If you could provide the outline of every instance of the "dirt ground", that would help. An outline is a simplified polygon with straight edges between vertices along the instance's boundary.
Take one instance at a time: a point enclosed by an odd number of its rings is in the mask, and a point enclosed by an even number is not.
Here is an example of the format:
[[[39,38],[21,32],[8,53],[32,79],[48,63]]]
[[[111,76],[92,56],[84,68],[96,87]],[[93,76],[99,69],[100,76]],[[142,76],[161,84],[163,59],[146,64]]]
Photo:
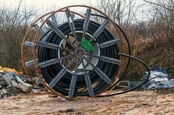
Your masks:
[[[54,115],[174,115],[174,94],[173,92],[167,93],[168,92],[157,93],[154,91],[134,91],[125,94],[119,95],[112,97],[97,98],[81,97],[77,97],[70,101],[68,100],[64,100],[59,97],[52,97],[48,94],[42,93],[44,94],[20,94],[16,96],[8,97],[0,100],[0,115]]]

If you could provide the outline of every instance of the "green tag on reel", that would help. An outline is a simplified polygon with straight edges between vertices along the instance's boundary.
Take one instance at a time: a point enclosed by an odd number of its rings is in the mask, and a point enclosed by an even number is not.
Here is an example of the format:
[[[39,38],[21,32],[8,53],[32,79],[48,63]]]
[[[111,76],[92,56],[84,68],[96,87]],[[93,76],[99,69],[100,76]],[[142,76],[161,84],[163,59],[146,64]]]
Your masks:
[[[83,37],[81,41],[81,45],[85,50],[89,52],[95,50],[95,49],[89,41],[84,37]]]

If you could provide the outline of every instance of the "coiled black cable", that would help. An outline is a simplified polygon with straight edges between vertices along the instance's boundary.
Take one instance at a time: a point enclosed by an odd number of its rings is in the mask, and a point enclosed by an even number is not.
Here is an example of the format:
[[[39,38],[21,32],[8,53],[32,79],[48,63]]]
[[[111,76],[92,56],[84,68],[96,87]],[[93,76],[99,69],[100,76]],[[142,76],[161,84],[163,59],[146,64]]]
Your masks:
[[[124,77],[127,71],[130,61],[130,59],[133,59],[143,64],[146,68],[148,72],[148,76],[147,79],[149,78],[150,74],[148,66],[145,63],[138,59],[132,56],[130,56],[131,52],[130,45],[128,38],[124,31],[117,25],[116,25],[122,33],[127,43],[128,50],[128,54],[129,55],[120,53],[117,44],[108,47],[101,50],[100,55],[100,56],[104,56],[113,58],[120,59],[120,55],[128,58],[125,68],[119,79],[111,88],[116,86],[119,81]],[[89,71],[89,75],[91,80],[91,84],[93,84],[93,87],[95,95],[101,92],[108,87],[108,85],[105,81],[101,79],[99,75],[98,75],[93,71]],[[57,74],[58,73],[63,69],[62,65],[59,63],[41,69],[42,74],[47,83],[49,84]],[[104,62],[100,60],[99,61],[96,66],[102,70],[111,80],[115,79],[115,77],[118,72],[119,66],[114,64]],[[67,71],[63,78],[52,88],[56,91],[64,95],[68,95],[70,80],[71,82],[72,73],[71,73]],[[43,62],[50,59],[57,58],[58,58],[58,51],[42,47],[38,47],[38,56],[39,62]],[[85,75],[78,75],[77,77],[76,86],[76,90],[74,94],[74,96],[88,96],[88,91],[86,87],[84,76]],[[45,41],[45,36],[49,34],[49,38],[46,38],[46,42],[57,44],[60,44],[62,40],[54,31],[50,30],[40,39],[42,42],[43,38]],[[97,37],[96,41],[94,41],[95,43],[100,44],[102,43],[110,40],[115,39],[111,33],[106,29],[104,29],[102,33]],[[87,32],[91,35],[93,35],[96,30],[101,26],[97,23],[93,21],[90,21],[89,24],[90,25]],[[65,35],[69,35],[71,32],[68,23],[64,23],[58,27]],[[74,22],[76,30],[77,31],[83,31],[83,26],[84,20],[82,19],[75,19]],[[128,92],[136,89],[144,84],[147,80],[143,82],[138,86],[127,90],[122,92],[106,95],[102,95],[96,97],[104,97],[116,95]]]
[[[48,83],[52,82],[51,81],[61,69],[63,69],[61,65],[59,64],[55,64],[45,68],[40,69],[43,75],[43,76],[47,82]],[[72,75],[71,73],[67,72],[61,80],[57,84],[53,89],[60,93],[64,95],[67,95],[68,93],[69,86]],[[110,79],[113,80],[118,71],[118,65],[116,65],[108,63],[101,61],[99,61],[97,65]],[[89,71],[89,74],[91,81],[92,84],[96,84],[93,87],[95,94],[102,92],[108,85],[93,71]],[[38,50],[38,56],[39,62],[41,62],[54,58],[58,58],[58,52],[53,50],[41,47],[39,47]],[[75,96],[87,96],[89,91],[85,90],[78,91],[78,89],[86,89],[86,86],[85,81],[83,76],[79,75],[78,74],[76,86],[77,90],[74,95]],[[100,55],[110,57],[119,59],[119,58],[118,54],[119,50],[117,46],[118,45],[114,45],[103,49],[101,50]],[[97,37],[96,42],[99,44],[110,40],[115,38],[111,35],[111,34],[107,29],[103,29],[105,30]],[[48,42],[56,44],[60,44],[60,43],[62,39],[58,36],[52,31],[48,31],[45,36],[44,36],[39,40],[42,40],[48,33],[52,33],[51,34],[47,39],[47,43]],[[98,27],[99,29],[100,24],[96,23],[97,22],[90,21],[89,28],[87,32],[88,33],[92,35],[94,35],[93,34]],[[71,33],[68,23],[65,23],[58,27],[65,35],[68,35],[70,33]],[[82,29],[84,21],[83,19],[76,19],[78,20],[74,20],[76,31],[83,31]]]

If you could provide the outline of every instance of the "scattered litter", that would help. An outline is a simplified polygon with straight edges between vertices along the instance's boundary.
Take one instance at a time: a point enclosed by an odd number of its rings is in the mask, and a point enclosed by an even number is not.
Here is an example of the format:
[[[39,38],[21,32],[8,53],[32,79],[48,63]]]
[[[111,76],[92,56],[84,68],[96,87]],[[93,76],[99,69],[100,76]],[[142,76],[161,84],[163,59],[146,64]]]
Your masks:
[[[35,81],[37,85],[41,85],[42,84],[40,76],[38,79],[37,77]]]
[[[60,112],[74,112],[74,109],[70,107],[71,108],[65,108],[61,110],[58,111]]]
[[[8,86],[13,86],[20,89],[22,92],[29,92],[31,89],[32,85],[24,82],[21,80],[19,76],[18,76],[13,72],[10,72],[6,73],[6,74],[2,76],[6,82],[7,82]]]
[[[155,66],[151,68],[150,73],[149,81],[144,85],[144,89],[146,90],[159,89],[174,88],[174,79],[170,79],[169,81],[169,77],[167,73],[164,69],[160,67]],[[147,73],[143,78],[145,79],[147,77]]]
[[[4,73],[4,71],[2,70],[0,70],[0,74]]]
[[[70,108],[65,111],[67,112],[74,112],[74,109],[72,108]]]
[[[55,94],[50,94],[49,97],[54,98],[59,97]]]
[[[2,76],[7,83],[7,85],[10,85],[8,86],[12,85],[12,80],[15,80],[15,73],[11,72],[7,73],[6,74]]]
[[[60,100],[64,102],[66,101],[66,98],[61,98]]]
[[[0,83],[0,91],[2,89],[2,85]]]
[[[174,79],[169,79],[169,77],[165,69],[164,69],[160,67],[155,66],[151,68],[150,71],[150,75],[148,81],[149,82],[147,82],[142,86],[140,87],[145,90],[160,89],[174,88]],[[127,80],[122,80],[124,81],[120,81],[118,87],[121,88],[129,89],[134,88],[140,85],[142,82],[131,81]],[[148,75],[147,71],[143,77],[143,80],[147,79]]]
[[[0,90],[0,99],[4,97],[5,97],[5,96],[7,93],[8,92],[4,89],[2,90]]]
[[[14,72],[10,72],[6,73],[5,71],[1,70],[0,71],[0,98],[8,97],[9,96],[13,96],[23,92],[27,92],[31,91],[32,85],[26,82],[28,78],[26,77],[28,76],[19,76],[15,73]]]
[[[132,81],[127,80],[123,80],[119,82],[119,86],[118,87],[120,88],[131,89],[136,87],[142,83],[138,82]]]
[[[40,89],[36,88],[33,87],[32,90],[34,93],[39,93],[40,91]]]

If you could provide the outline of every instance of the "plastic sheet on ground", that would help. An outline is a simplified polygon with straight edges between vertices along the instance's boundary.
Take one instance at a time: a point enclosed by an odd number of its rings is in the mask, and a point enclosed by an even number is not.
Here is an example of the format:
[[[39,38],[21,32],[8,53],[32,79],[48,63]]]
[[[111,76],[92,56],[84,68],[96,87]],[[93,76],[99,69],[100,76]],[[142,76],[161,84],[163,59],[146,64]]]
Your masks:
[[[174,88],[174,79],[169,79],[169,77],[167,73],[164,69],[160,67],[155,66],[151,68],[149,80],[144,86],[145,91],[146,90],[159,89]],[[143,78],[145,79],[147,77],[147,73]]]
[[[164,69],[160,67],[155,66],[151,68],[150,71],[150,76],[148,80],[141,88],[146,90],[161,89],[165,89],[174,88],[174,79],[169,79],[169,77],[165,69]],[[135,87],[139,85],[140,84],[142,83],[140,82],[126,80],[122,80],[124,81],[120,81],[119,86],[119,87],[124,88],[130,89]],[[143,79],[146,79],[148,76],[147,71],[143,77]]]

